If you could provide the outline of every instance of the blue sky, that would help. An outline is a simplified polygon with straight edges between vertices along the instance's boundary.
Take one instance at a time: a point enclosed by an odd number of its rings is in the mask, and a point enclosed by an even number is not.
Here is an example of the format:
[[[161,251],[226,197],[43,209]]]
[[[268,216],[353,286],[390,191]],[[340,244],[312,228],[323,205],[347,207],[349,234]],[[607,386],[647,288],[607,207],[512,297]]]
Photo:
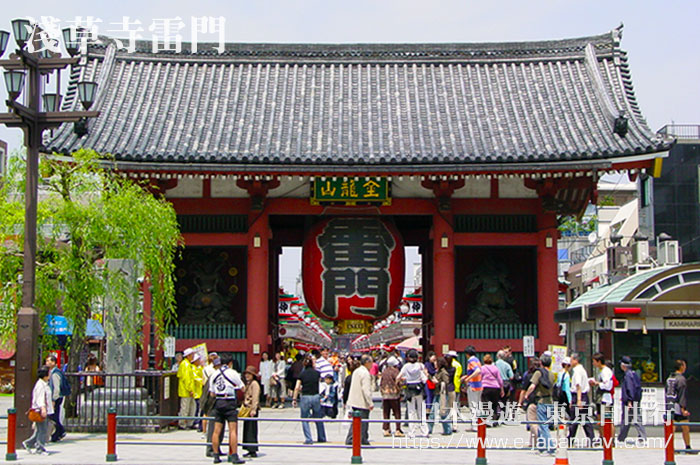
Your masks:
[[[226,41],[233,42],[312,42],[322,43],[345,42],[481,42],[520,41],[577,37],[604,33],[624,23],[622,47],[628,52],[638,100],[651,128],[655,130],[668,123],[700,123],[700,29],[696,26],[700,13],[700,2],[690,1],[591,0],[447,1],[392,0],[388,1],[352,0],[258,0],[234,1],[190,0],[148,1],[144,0],[98,1],[52,1],[36,0],[28,4],[5,0],[0,11],[0,29],[9,30],[12,18],[51,16],[67,21],[79,16],[92,16],[102,19],[101,33],[113,28],[108,23],[120,21],[124,15],[139,20],[147,28],[153,20],[180,16],[188,24],[192,16],[223,16],[226,20]],[[298,251],[290,252],[283,281],[292,290],[298,262]],[[7,140],[11,149],[21,145],[21,132],[0,127],[0,138]],[[6,99],[4,85],[0,85],[0,100]],[[183,31],[184,41],[190,37],[189,32]],[[416,260],[412,253],[408,265]]]
[[[481,0],[443,1],[298,0],[218,1],[207,0],[133,1],[55,1],[34,0],[31,8],[22,2],[4,1],[0,13],[0,27],[9,30],[11,19],[24,16],[40,17],[50,15],[66,21],[79,16],[94,16],[103,20],[101,31],[112,28],[107,23],[120,21],[123,15],[140,20],[146,28],[154,19],[181,16],[187,24],[192,16],[223,16],[226,20],[226,40],[234,42],[468,42],[517,41],[574,37],[604,33],[624,22],[623,47],[629,54],[637,98],[651,127],[655,130],[668,123],[700,123],[700,29],[696,26],[700,13],[700,2],[668,0],[664,1],[617,0],[613,1],[530,0],[508,1]],[[2,127],[0,136],[15,147],[21,144],[21,132]],[[0,86],[0,99],[5,100],[4,86]],[[186,41],[190,32],[183,32]]]

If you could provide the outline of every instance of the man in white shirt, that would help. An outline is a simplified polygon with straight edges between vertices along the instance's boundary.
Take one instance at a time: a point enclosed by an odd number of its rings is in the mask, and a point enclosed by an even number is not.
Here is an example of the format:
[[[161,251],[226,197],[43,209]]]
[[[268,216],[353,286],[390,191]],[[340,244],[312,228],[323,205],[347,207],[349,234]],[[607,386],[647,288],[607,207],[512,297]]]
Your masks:
[[[589,384],[598,386],[598,388],[602,392],[601,405],[611,406],[613,401],[611,393],[613,387],[613,372],[605,363],[605,355],[599,352],[594,354],[592,359],[594,367],[599,370],[598,380],[591,379]]]
[[[592,387],[596,385],[602,394],[598,408],[598,412],[601,420],[604,418],[605,412],[612,409],[613,401],[611,390],[613,390],[613,371],[605,364],[605,357],[603,353],[597,351],[592,358],[593,366],[599,371],[597,379],[590,379],[589,382]],[[600,436],[603,436],[602,422],[599,427]],[[615,435],[613,425],[613,436]]]
[[[371,356],[364,354],[360,360],[361,365],[352,374],[350,389],[348,400],[348,405],[352,407],[353,412],[359,412],[360,417],[368,420],[370,412],[373,408],[371,375],[368,370],[372,367],[373,361]],[[369,445],[368,432],[368,428],[369,424],[366,422],[362,422],[361,427],[361,441],[363,445]],[[350,428],[346,437],[346,444],[351,446],[353,438],[353,427],[350,423]]]
[[[592,414],[588,412],[589,406],[589,393],[590,389],[588,379],[588,375],[585,369],[580,362],[580,356],[577,352],[570,355],[572,368],[571,373],[571,387],[572,401],[570,409],[570,417],[573,422],[569,427],[569,438],[574,438],[578,429],[579,424],[582,424],[585,435],[592,442],[594,438],[594,434],[593,427],[590,421]]]
[[[334,371],[332,366],[328,360],[328,348],[323,348],[320,353],[317,349],[312,350],[312,354],[315,360],[314,364],[314,368],[318,371],[320,375],[320,379],[323,380],[325,376],[329,374],[333,375]]]
[[[217,369],[214,367],[213,362],[216,358],[220,358],[216,352],[209,352],[207,359],[208,363],[206,365],[203,369],[203,382],[205,385],[209,378]]]
[[[212,437],[212,446],[214,453],[214,463],[220,463],[220,435],[225,423],[228,423],[229,431],[229,462],[240,464],[246,462],[238,458],[237,449],[238,444],[237,437],[237,414],[238,416],[236,391],[245,387],[238,373],[231,368],[231,359],[224,360],[221,368],[212,374],[209,385],[209,393],[217,398],[216,399],[213,410],[213,415],[215,419],[214,431]]]

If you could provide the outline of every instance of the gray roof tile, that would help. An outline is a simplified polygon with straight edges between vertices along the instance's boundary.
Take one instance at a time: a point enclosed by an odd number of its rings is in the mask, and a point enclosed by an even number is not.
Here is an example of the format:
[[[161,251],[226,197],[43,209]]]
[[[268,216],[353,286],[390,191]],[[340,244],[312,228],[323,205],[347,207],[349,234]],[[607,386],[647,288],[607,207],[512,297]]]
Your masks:
[[[88,146],[126,161],[262,164],[370,165],[506,163],[587,160],[657,152],[668,148],[668,143],[655,137],[642,117],[634,95],[626,55],[619,47],[619,29],[599,36],[556,41],[491,44],[229,44],[222,55],[201,44],[198,54],[150,53],[150,44],[142,43],[134,54],[116,50],[113,44],[90,48],[87,68],[73,71],[64,109],[78,108],[74,85],[80,78],[95,78],[100,84],[94,108],[102,114],[89,124],[89,135],[77,140],[70,125],[63,125],[46,144],[48,150],[66,153]],[[612,132],[613,121],[622,111],[629,118],[629,131],[624,139]]]

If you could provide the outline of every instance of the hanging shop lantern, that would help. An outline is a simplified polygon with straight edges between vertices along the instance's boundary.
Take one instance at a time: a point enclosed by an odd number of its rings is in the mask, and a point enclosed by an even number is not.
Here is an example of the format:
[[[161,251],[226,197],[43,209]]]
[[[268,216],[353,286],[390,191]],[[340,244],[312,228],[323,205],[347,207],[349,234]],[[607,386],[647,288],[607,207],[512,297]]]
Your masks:
[[[399,231],[390,223],[378,218],[354,217],[339,217],[319,222],[313,226],[307,235],[303,247],[303,275],[304,295],[311,310],[319,317],[332,320],[378,320],[390,314],[401,301],[404,277],[404,246]]]

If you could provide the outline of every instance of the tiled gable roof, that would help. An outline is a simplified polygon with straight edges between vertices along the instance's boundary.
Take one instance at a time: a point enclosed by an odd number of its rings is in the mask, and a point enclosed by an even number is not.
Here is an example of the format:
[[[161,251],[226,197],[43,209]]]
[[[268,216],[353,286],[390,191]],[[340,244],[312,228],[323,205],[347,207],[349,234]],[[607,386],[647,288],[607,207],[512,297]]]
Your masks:
[[[66,153],[87,146],[122,161],[249,165],[290,165],[391,167],[399,164],[430,165],[516,164],[526,162],[585,161],[651,153],[667,149],[669,145],[655,136],[645,122],[635,100],[625,53],[619,49],[619,29],[599,36],[555,41],[491,44],[228,44],[222,54],[212,50],[212,45],[200,45],[198,53],[150,53],[149,43],[141,43],[134,54],[116,50],[113,44],[91,48],[83,75],[74,74],[64,107],[77,108],[74,85],[80,77],[99,81],[98,97],[93,107],[102,114],[89,124],[89,134],[79,140],[72,132],[72,125],[63,125],[46,144],[48,150]],[[628,119],[629,130],[624,138],[612,132],[614,122],[621,114]]]

